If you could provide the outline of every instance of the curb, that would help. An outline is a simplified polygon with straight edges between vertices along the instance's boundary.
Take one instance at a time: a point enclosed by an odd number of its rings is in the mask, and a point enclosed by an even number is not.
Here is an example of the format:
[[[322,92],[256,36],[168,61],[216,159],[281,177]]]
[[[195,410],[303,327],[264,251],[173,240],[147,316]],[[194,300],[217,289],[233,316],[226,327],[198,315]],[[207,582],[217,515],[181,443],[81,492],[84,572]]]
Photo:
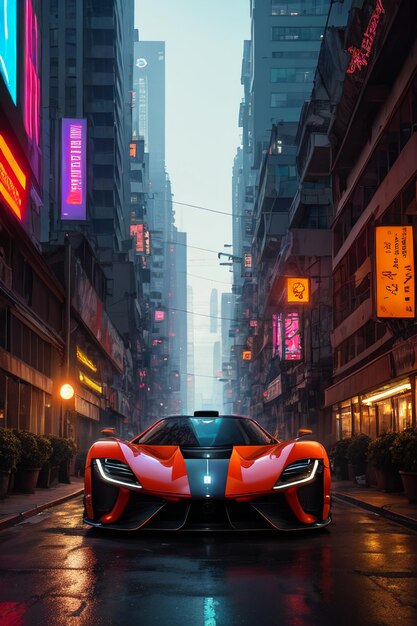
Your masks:
[[[59,497],[54,500],[38,505],[33,508],[26,511],[11,515],[8,516],[0,520],[0,531],[7,528],[19,523],[32,516],[37,514],[42,511],[49,508],[81,495],[84,491],[84,488],[77,491],[60,497]]]
[[[392,511],[383,507],[379,507],[347,495],[335,492],[337,493],[332,493],[332,497],[339,500],[360,508],[362,508],[376,514],[402,525],[412,530],[417,531],[417,520]]]

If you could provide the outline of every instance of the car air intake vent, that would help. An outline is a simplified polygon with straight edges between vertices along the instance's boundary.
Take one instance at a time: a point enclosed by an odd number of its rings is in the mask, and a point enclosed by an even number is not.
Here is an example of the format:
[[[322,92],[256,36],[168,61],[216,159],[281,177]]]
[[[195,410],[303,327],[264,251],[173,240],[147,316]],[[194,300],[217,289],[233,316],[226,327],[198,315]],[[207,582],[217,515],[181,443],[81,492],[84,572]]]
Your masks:
[[[100,460],[102,469],[105,474],[110,478],[111,478],[134,484],[138,484],[138,480],[130,468],[127,464],[117,459],[106,458]]]

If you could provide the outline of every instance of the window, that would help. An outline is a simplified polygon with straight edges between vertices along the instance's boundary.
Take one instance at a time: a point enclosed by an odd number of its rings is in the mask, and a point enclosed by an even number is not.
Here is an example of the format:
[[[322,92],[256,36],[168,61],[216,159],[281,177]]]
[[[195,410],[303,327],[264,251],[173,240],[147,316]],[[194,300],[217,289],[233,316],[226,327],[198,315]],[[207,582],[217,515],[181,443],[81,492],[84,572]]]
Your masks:
[[[307,27],[272,27],[272,41],[321,41],[323,34],[323,28]]]
[[[287,58],[292,60],[297,59],[318,59],[318,51],[290,51],[273,51],[271,56],[274,58]]]
[[[307,100],[309,96],[309,92],[305,92],[291,93],[286,92],[284,93],[271,93],[271,107],[297,107],[302,106],[305,100]]]
[[[270,75],[270,82],[273,83],[299,83],[312,82],[314,77],[314,73],[312,69],[304,68],[272,68]]]
[[[271,0],[271,14],[283,16],[286,15],[294,16],[301,15],[328,15],[330,0],[288,0],[283,2],[282,0]]]

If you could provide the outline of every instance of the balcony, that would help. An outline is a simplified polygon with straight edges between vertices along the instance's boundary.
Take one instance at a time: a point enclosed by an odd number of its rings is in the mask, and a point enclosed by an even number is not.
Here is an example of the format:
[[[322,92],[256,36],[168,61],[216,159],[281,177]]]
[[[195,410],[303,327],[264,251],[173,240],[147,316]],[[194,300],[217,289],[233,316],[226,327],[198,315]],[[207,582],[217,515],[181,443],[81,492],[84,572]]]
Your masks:
[[[330,144],[328,136],[328,132],[331,116],[329,101],[317,100],[311,100],[304,108],[302,114],[302,122],[301,131],[299,139],[299,148],[297,156],[297,163],[301,180],[309,180],[329,175],[330,167]]]

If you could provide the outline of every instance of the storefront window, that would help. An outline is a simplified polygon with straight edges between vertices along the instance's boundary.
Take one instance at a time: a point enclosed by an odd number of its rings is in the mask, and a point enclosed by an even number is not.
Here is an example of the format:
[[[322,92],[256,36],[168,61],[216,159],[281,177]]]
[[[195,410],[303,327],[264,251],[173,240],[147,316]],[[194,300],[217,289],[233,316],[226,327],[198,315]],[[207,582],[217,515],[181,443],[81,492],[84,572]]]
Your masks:
[[[378,435],[386,431],[394,429],[394,424],[392,402],[391,398],[387,399],[377,403],[378,425]]]
[[[376,438],[377,434],[376,421],[376,413],[375,406],[371,405],[369,406],[362,404],[361,408],[362,412],[361,427],[361,432],[368,435],[372,438]]]
[[[407,394],[402,396],[394,398],[394,405],[395,423],[396,430],[401,431],[408,427],[412,426],[412,415],[411,398],[411,394]]]
[[[348,437],[352,435],[352,415],[351,404],[350,399],[341,403],[340,416],[340,438]]]
[[[354,397],[353,399],[352,397],[352,403],[353,425],[353,432],[356,434],[362,432],[361,430],[360,409],[359,403],[359,399],[358,397]]]

